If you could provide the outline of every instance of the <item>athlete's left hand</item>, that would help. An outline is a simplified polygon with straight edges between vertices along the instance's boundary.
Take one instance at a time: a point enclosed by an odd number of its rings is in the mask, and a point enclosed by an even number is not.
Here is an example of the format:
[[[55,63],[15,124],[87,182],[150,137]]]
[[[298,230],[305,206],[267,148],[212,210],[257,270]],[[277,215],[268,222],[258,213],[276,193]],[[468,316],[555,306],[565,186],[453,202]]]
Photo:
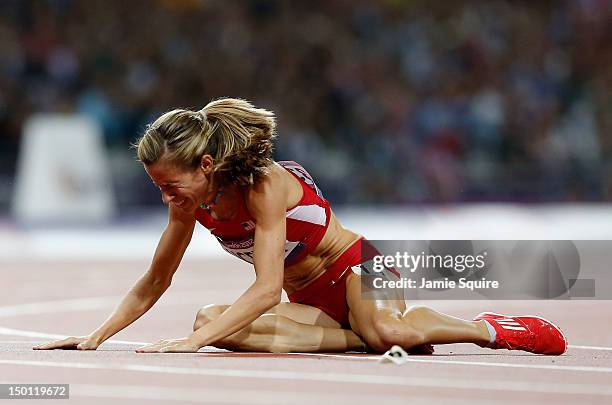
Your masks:
[[[201,346],[190,338],[181,338],[179,339],[172,339],[160,340],[156,342],[146,346],[144,346],[136,350],[136,352],[141,353],[186,353],[197,352]]]

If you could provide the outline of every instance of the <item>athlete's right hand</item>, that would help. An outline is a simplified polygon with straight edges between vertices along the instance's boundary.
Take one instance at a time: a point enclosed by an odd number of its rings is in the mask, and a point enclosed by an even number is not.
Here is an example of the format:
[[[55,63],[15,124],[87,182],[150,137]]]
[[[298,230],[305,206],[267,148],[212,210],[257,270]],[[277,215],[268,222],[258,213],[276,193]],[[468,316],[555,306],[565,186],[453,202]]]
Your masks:
[[[96,350],[99,345],[91,336],[84,336],[80,337],[69,337],[64,339],[43,344],[33,347],[33,350],[50,350],[54,349],[75,350]]]

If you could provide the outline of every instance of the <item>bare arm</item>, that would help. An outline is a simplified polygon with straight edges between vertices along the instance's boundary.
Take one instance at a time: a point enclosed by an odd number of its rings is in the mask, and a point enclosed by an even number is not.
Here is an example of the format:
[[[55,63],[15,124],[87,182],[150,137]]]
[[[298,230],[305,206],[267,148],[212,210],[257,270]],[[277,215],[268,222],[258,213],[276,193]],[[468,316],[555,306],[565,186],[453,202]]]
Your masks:
[[[170,286],[172,278],[178,267],[185,251],[190,242],[195,225],[195,218],[190,214],[185,214],[171,204],[169,210],[169,222],[159,242],[150,267],[139,279],[126,295],[116,309],[102,325],[86,337],[70,338],[35,347],[37,349],[73,348],[84,349],[95,349],[103,342],[135,321],[150,309]]]
[[[287,196],[287,189],[276,175],[272,174],[253,187],[247,195],[247,206],[256,223],[254,246],[254,264],[256,275],[256,280],[221,316],[194,332],[189,338],[201,347],[211,344],[240,330],[248,325],[268,310],[280,302],[282,288],[284,267],[284,247],[286,235],[286,222],[285,215]]]

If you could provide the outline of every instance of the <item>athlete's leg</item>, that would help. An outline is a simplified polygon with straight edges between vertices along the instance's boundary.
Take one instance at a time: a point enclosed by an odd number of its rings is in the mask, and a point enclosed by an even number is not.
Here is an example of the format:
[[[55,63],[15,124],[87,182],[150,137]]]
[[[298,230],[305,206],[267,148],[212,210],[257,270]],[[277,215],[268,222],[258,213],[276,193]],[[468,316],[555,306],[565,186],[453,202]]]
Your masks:
[[[483,321],[467,321],[440,313],[432,309],[422,306],[414,306],[407,309],[404,300],[391,300],[382,295],[376,299],[362,299],[361,294],[361,283],[359,275],[351,274],[347,280],[347,300],[350,310],[350,320],[353,330],[362,337],[365,342],[375,350],[383,352],[396,344],[408,349],[425,344],[466,343],[474,343],[482,346],[489,343],[489,333]]]
[[[341,329],[338,323],[318,308],[295,303],[281,303],[240,331],[213,344],[216,347],[232,350],[275,352],[331,352],[355,350],[362,350],[364,346],[363,341],[351,330]],[[198,329],[219,316],[230,306],[226,305],[209,305],[199,310],[194,323],[194,330]]]

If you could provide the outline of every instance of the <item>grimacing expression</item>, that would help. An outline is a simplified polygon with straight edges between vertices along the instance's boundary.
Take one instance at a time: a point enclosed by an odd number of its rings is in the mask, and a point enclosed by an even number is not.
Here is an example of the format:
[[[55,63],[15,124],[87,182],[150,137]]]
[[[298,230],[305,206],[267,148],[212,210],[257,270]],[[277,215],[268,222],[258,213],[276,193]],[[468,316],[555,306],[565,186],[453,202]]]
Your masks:
[[[164,205],[172,204],[184,211],[189,212],[195,211],[205,200],[205,198],[208,193],[209,183],[204,170],[200,167],[193,169],[184,169],[164,160],[145,166],[145,170],[155,185],[160,189]]]

